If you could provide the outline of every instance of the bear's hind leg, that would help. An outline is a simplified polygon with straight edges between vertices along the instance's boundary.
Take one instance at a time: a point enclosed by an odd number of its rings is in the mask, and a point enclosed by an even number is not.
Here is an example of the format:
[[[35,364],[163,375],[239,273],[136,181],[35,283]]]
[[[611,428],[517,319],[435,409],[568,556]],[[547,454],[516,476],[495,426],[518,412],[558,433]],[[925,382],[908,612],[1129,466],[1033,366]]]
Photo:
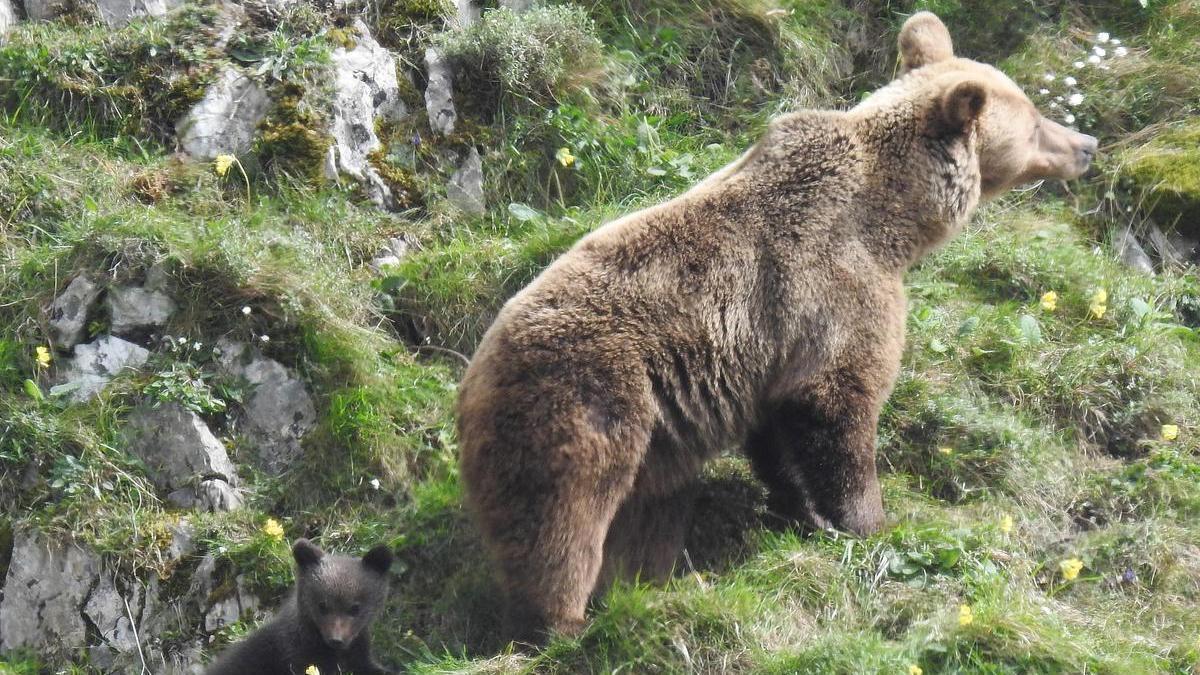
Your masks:
[[[856,373],[838,369],[803,391],[776,403],[761,426],[748,439],[746,450],[758,475],[769,486],[772,512],[789,519],[803,521],[820,528],[830,527],[863,535],[878,531],[883,525],[883,509],[875,462],[875,443],[879,411],[888,387],[869,387]]]
[[[697,482],[693,480],[665,495],[644,494],[636,484],[631,495],[621,506],[609,529],[604,549],[604,559],[599,581],[596,586],[597,595],[605,592],[617,579],[630,580],[664,581],[671,575],[677,558],[684,544],[697,496]]]

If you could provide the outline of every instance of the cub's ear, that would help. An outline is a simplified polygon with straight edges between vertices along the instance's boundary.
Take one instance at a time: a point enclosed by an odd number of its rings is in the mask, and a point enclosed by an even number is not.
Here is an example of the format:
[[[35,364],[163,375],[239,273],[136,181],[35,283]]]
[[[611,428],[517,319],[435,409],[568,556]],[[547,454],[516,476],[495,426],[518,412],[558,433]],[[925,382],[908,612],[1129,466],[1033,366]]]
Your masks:
[[[363,564],[368,568],[380,574],[385,574],[389,569],[393,562],[393,554],[390,548],[385,545],[378,545],[366,553],[362,559]]]
[[[300,569],[306,569],[319,563],[325,554],[320,548],[307,539],[301,538],[294,543],[292,548],[293,556],[297,564]]]
[[[940,97],[935,112],[937,130],[944,134],[958,134],[963,132],[979,118],[987,101],[987,91],[981,83],[970,80],[964,80],[951,85]]]
[[[939,18],[931,12],[923,11],[912,15],[904,24],[899,34],[898,45],[901,61],[901,74],[926,65],[953,58],[953,46],[948,30]]]

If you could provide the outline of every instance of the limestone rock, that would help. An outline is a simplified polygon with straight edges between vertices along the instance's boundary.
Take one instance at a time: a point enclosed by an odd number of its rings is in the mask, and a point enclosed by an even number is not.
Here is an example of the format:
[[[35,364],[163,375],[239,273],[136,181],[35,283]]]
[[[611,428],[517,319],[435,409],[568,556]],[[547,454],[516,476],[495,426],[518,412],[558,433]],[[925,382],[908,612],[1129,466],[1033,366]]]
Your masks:
[[[73,358],[64,360],[64,366],[58,378],[63,383],[50,390],[54,393],[64,392],[72,402],[86,401],[100,392],[114,376],[126,368],[135,369],[144,364],[150,353],[144,348],[116,337],[105,335],[92,342],[75,346]]]
[[[1115,243],[1119,257],[1127,267],[1144,274],[1151,275],[1155,273],[1153,262],[1144,250],[1131,230],[1127,226],[1117,238]]]
[[[390,190],[368,160],[369,155],[382,145],[375,132],[376,120],[397,121],[408,113],[400,97],[395,56],[372,38],[367,27],[360,19],[353,24],[358,34],[354,49],[339,47],[331,56],[335,74],[331,134],[334,140],[326,160],[325,171],[328,178],[335,179],[340,172],[366,185],[368,194],[374,203],[385,208],[394,208],[395,202]]]
[[[131,286],[110,289],[106,299],[111,319],[110,330],[117,334],[128,334],[134,331],[160,328],[164,326],[176,309],[174,301],[166,294],[156,290]]]
[[[25,647],[47,654],[78,649],[86,644],[87,632],[81,611],[101,571],[100,561],[97,557],[74,545],[52,542],[34,530],[15,532],[12,556],[4,586],[4,596],[0,606],[0,652]]]
[[[447,187],[447,196],[450,202],[458,208],[467,213],[475,215],[482,215],[486,210],[483,191],[483,175],[481,158],[476,148],[472,147],[467,156],[457,170],[452,176]]]
[[[302,454],[301,439],[316,424],[316,410],[311,398],[303,383],[284,366],[244,344],[224,340],[217,342],[221,353],[219,365],[224,372],[245,379],[253,389],[246,401],[242,421],[249,436],[257,445],[261,469],[276,476],[288,469]]]
[[[388,268],[400,264],[403,258],[409,254],[412,248],[411,244],[402,236],[398,236],[390,239],[387,243],[368,264],[376,272],[384,272]]]
[[[475,23],[481,18],[482,10],[481,3],[477,0],[455,0],[455,15],[452,21],[452,25],[457,28],[465,28]]]
[[[533,4],[532,0],[500,0],[500,6],[511,10],[515,12],[522,12],[531,8]]]
[[[425,51],[425,58],[428,78],[425,94],[426,108],[430,127],[436,132],[446,136],[454,131],[457,115],[452,99],[453,91],[453,80],[451,66],[436,49],[430,48]]]
[[[180,0],[96,0],[96,6],[97,12],[104,23],[111,27],[119,27],[129,23],[134,17],[149,16],[160,16],[164,15],[181,4]]]
[[[217,576],[217,560],[211,555],[206,555],[199,564],[192,578],[190,594],[199,598],[204,617],[204,630],[211,634],[224,626],[237,621],[245,614],[257,610],[261,603],[258,598],[247,590],[243,575],[236,577],[232,586],[220,582]]]
[[[41,21],[53,19],[63,12],[63,0],[24,0],[23,4],[25,15],[29,20]]]
[[[100,293],[100,287],[91,281],[83,274],[75,277],[61,294],[52,302],[47,311],[49,326],[56,347],[66,350],[75,346],[85,337],[86,321],[90,310]],[[7,0],[0,0],[1,4]]]
[[[199,507],[212,511],[228,511],[240,507],[241,499],[235,489],[239,482],[235,468],[221,443],[195,413],[172,403],[155,407],[144,405],[136,409],[128,419],[126,433],[130,451],[142,459],[149,470],[151,479],[159,490],[169,493],[167,499],[181,506],[191,508]]]
[[[221,154],[243,154],[250,149],[256,128],[268,112],[271,102],[265,90],[251,79],[232,68],[226,68],[202,99],[176,126],[179,142],[185,152],[198,159],[210,160]]]
[[[3,37],[16,22],[16,16],[14,6],[10,0],[0,0],[0,44],[3,44]]]

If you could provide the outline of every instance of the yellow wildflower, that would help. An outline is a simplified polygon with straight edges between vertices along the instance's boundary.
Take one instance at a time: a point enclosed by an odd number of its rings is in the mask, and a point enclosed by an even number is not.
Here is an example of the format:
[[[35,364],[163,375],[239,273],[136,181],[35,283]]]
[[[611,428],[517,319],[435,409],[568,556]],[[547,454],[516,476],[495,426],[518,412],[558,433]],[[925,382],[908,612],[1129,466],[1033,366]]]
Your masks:
[[[304,675],[320,675],[320,671],[316,665],[310,665],[304,670]]]
[[[270,538],[274,540],[282,540],[285,531],[279,522],[272,518],[268,518],[262,528],[263,532]]]
[[[225,176],[236,161],[235,155],[225,154],[219,154],[214,161],[214,169],[217,175],[221,177]]]
[[[1089,308],[1089,312],[1092,317],[1096,319],[1102,319],[1107,310],[1107,293],[1105,289],[1101,288],[1096,291],[1092,296]]]
[[[37,364],[43,368],[49,367],[52,359],[50,352],[46,346],[37,346],[35,351]]]
[[[1077,578],[1083,566],[1083,562],[1076,558],[1060,561],[1059,565],[1063,578],[1067,581],[1071,581]]]
[[[971,624],[974,620],[973,611],[970,605],[963,604],[959,606],[958,622],[960,626],[966,626]]]
[[[569,148],[563,147],[557,151],[556,156],[557,161],[564,167],[569,167],[573,165],[576,159],[576,158],[571,152]]]
[[[1161,426],[1161,439],[1164,441],[1173,441],[1178,438],[1179,430],[1178,426],[1174,424],[1166,424]]]
[[[947,455],[947,456],[953,454],[953,449],[949,447],[939,447],[937,450],[940,454]]]
[[[923,670],[917,665],[911,664],[908,669],[908,675],[923,675]]]
[[[1054,291],[1047,291],[1041,298],[1040,303],[1043,310],[1047,312],[1054,312],[1057,307],[1058,294]]]
[[[1000,525],[1000,531],[1005,534],[1009,534],[1012,530],[1014,525],[1013,519],[1011,515],[1004,515],[1001,520]]]

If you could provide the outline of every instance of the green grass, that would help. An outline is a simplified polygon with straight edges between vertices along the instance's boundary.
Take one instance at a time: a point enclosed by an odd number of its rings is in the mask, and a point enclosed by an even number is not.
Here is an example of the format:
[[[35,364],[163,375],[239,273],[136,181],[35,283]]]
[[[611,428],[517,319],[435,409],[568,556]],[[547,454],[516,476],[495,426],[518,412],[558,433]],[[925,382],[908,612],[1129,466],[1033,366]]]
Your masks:
[[[1123,269],[1105,242],[1108,234],[1148,216],[1164,224],[1187,210],[1165,196],[1192,191],[1198,11],[1194,0],[1043,4],[869,3],[864,13],[830,0],[562,2],[525,18],[496,11],[474,32],[443,40],[461,57],[495,56],[479,99],[464,99],[458,131],[447,139],[428,133],[423,111],[381,133],[384,165],[415,192],[412,212],[382,215],[352,188],[321,184],[310,161],[322,153],[324,55],[348,36],[337,15],[299,8],[274,25],[258,16],[235,46],[215,51],[209,8],[108,32],[82,18],[18,27],[0,51],[0,494],[0,572],[16,526],[73,535],[126,577],[154,578],[178,598],[203,554],[215,555],[226,593],[237,575],[271,606],[292,580],[286,541],[308,535],[330,549],[357,552],[384,541],[399,551],[394,594],[374,635],[384,659],[415,672],[803,672],[934,673],[1193,672],[1200,667],[1200,335],[1200,282],[1193,268],[1169,268],[1150,278]],[[1107,156],[1086,181],[1022,192],[984,208],[967,231],[909,273],[908,344],[900,377],[881,423],[879,453],[888,522],[882,533],[863,539],[790,533],[765,520],[765,496],[743,460],[732,455],[710,465],[681,574],[665,585],[623,584],[595,603],[587,632],[527,655],[497,642],[500,613],[486,558],[462,502],[452,404],[463,363],[500,306],[579,237],[614,217],[677,193],[738,155],[775,112],[799,106],[844,106],[891,76],[894,34],[906,11],[931,6],[945,14],[963,54],[993,57],[1023,86],[1035,90],[1048,70],[1063,77],[1101,29],[1123,40],[1130,54],[1079,76],[1081,126],[1101,137]],[[76,272],[107,284],[137,283],[152,265],[163,265],[180,308],[164,332],[205,343],[270,335],[264,351],[296,371],[313,392],[319,419],[297,467],[279,478],[259,474],[245,461],[253,452],[212,398],[237,409],[236,386],[217,377],[210,362],[159,348],[145,372],[122,376],[96,401],[69,407],[50,394],[34,348],[50,343],[42,309]],[[122,421],[145,394],[193,405],[226,443],[248,490],[246,509],[230,514],[183,514],[169,507],[124,447]],[[281,103],[245,161],[251,182],[169,157],[171,126],[218,66],[258,67]],[[442,2],[395,2],[371,18],[382,39],[415,65],[450,11]],[[488,213],[469,219],[445,205],[445,153],[484,149]],[[398,233],[420,244],[400,265],[375,276],[364,264]],[[166,557],[171,528],[186,515],[197,531],[198,552],[177,562]],[[86,661],[41,663],[37,654],[17,654],[0,663],[0,673],[87,669]],[[254,628],[249,617],[219,634],[215,647]],[[534,55],[520,47],[549,32],[561,39]],[[1080,577],[1066,581],[1058,563],[1078,558]],[[90,316],[90,334],[104,334],[107,316]],[[1102,317],[1091,310],[1100,288],[1107,296]],[[269,517],[282,524],[282,539],[263,529]],[[964,603],[974,621],[959,625]]]

